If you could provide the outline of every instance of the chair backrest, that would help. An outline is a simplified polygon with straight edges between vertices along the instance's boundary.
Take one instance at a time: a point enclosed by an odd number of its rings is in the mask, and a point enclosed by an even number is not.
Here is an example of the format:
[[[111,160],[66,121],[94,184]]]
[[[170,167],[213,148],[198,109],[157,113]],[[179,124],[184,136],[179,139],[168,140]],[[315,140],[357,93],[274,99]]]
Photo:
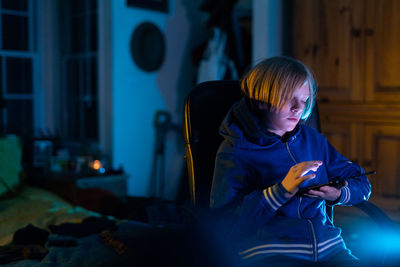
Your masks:
[[[240,89],[239,81],[208,81],[196,85],[190,92],[185,100],[183,124],[184,124],[185,155],[189,179],[189,186],[191,201],[195,206],[202,207],[208,207],[216,154],[218,148],[223,139],[218,132],[219,127],[222,121],[233,104],[241,99],[242,95]]]
[[[218,132],[219,127],[230,108],[233,104],[241,99],[242,95],[239,81],[210,81],[201,83],[195,86],[189,93],[185,101],[184,112],[184,125],[185,155],[189,179],[189,186],[191,201],[196,207],[208,207],[215,163],[215,158],[217,150],[223,139]],[[320,125],[318,111],[314,111],[306,123],[318,130],[320,130]]]

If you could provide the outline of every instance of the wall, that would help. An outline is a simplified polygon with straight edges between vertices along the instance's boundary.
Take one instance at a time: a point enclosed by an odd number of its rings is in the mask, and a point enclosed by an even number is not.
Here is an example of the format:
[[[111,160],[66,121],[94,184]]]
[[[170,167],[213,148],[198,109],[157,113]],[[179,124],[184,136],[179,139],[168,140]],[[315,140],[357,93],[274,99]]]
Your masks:
[[[283,1],[279,0],[253,0],[253,9],[252,26],[253,34],[252,61],[254,65],[263,59],[274,56],[282,55],[283,23],[283,11],[282,9]]]
[[[179,187],[183,165],[183,144],[180,125],[182,109],[183,97],[190,88],[194,69],[190,64],[188,57],[190,49],[188,43],[192,26],[188,20],[188,5],[194,7],[188,1],[170,0],[170,13],[164,13],[138,8],[126,7],[126,0],[116,0],[111,2],[112,32],[112,64],[111,68],[112,76],[112,146],[113,164],[116,169],[121,165],[130,176],[128,187],[128,195],[133,196],[151,197],[156,189],[154,177],[154,171],[158,170],[154,156],[155,132],[153,122],[156,111],[163,110],[170,112],[174,123],[178,124],[177,131],[170,131],[167,136],[166,151],[166,176],[164,196],[169,199],[175,198]],[[144,21],[150,21],[159,27],[166,37],[166,58],[160,70],[153,72],[146,72],[138,68],[131,58],[129,47],[131,34],[137,25]]]

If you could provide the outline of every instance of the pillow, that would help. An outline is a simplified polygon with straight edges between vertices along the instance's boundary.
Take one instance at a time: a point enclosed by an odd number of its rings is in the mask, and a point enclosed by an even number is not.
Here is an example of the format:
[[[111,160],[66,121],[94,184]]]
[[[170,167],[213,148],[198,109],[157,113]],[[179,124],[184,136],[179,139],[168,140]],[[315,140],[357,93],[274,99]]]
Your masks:
[[[21,162],[22,154],[22,150],[21,145],[17,136],[13,135],[9,135],[0,139],[0,196],[1,196],[11,191],[20,183],[19,175],[22,169]]]

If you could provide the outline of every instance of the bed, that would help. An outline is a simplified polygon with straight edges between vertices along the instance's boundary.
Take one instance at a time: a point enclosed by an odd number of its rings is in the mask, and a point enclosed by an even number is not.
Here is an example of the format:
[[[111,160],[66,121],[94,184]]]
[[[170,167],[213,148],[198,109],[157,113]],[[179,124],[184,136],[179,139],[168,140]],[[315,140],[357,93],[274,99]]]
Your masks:
[[[122,222],[112,217],[105,217],[101,214],[84,208],[78,205],[72,204],[53,192],[36,186],[32,186],[20,178],[25,175],[22,169],[22,149],[19,139],[15,136],[0,137],[0,264],[7,264],[11,266],[109,266],[110,261],[117,263],[122,260],[112,247],[102,242],[99,235],[102,229],[97,227],[93,232],[93,225],[98,226],[100,222],[106,222],[114,227],[108,230],[117,229],[116,225]],[[73,236],[77,228],[82,226],[84,222],[92,222],[91,232]],[[60,232],[61,228],[68,231]],[[101,254],[101,260],[98,259]]]
[[[57,186],[50,186],[50,182],[38,179],[35,187],[21,179],[22,168],[21,163],[22,153],[20,143],[16,137],[0,138],[0,265],[9,266],[147,266],[159,266],[167,263],[176,266],[187,266],[189,261],[201,263],[205,260],[195,260],[194,252],[199,250],[193,248],[195,237],[181,224],[148,220],[141,221],[133,218],[125,219],[115,216],[106,216],[107,213],[92,211],[66,199],[68,194],[73,195],[72,199],[79,201],[87,206],[97,207],[104,201],[99,201],[99,194],[106,199],[106,211],[112,209],[121,204],[113,194],[98,188],[76,189],[76,186],[59,183],[53,183]],[[138,215],[138,206],[129,213]],[[156,210],[164,205],[153,205],[152,209]],[[140,210],[144,209],[140,203]]]
[[[0,201],[0,264],[17,267],[24,266],[157,266],[165,265],[178,266],[212,266],[219,252],[213,249],[209,242],[207,233],[199,231],[194,231],[179,223],[142,222],[137,220],[117,219],[109,216],[105,217],[100,214],[81,207],[72,205],[53,193],[40,188],[25,185],[18,195]],[[16,233],[30,227],[49,232],[42,245],[38,246],[14,244]],[[90,220],[94,227],[90,226],[91,233],[79,231],[75,228],[83,225]],[[24,253],[23,248],[28,249]]]

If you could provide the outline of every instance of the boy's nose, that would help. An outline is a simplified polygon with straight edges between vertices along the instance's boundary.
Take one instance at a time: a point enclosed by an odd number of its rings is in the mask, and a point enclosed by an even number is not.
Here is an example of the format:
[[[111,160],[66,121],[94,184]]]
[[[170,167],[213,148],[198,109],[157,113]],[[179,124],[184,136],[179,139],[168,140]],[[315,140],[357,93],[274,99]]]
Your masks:
[[[298,103],[294,103],[291,108],[291,111],[295,113],[297,113],[300,109],[300,105]]]

